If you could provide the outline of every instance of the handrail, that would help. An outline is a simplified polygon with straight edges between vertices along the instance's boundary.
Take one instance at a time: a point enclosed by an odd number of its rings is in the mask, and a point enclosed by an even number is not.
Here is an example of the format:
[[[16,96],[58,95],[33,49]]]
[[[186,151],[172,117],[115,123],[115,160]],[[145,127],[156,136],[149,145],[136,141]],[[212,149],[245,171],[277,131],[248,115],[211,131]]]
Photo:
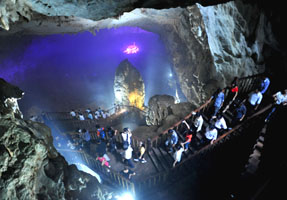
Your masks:
[[[61,112],[57,111],[58,112],[50,111],[44,111],[45,114],[68,114],[71,112],[69,111],[59,111]],[[136,109],[141,112],[145,114],[146,114],[146,111],[140,109],[134,106],[130,105],[119,105],[122,107],[120,108],[125,107],[135,109]],[[103,111],[108,111],[109,113],[109,111],[114,109],[117,107],[112,107]],[[85,110],[83,110],[80,112],[86,113]]]
[[[181,124],[182,120],[178,122],[173,125],[164,131],[163,131],[162,135],[160,135],[154,137],[151,141],[152,143],[160,137],[165,134],[167,134],[167,133],[169,129],[174,129],[172,128],[179,126],[177,125]],[[197,112],[205,108],[209,103],[209,101],[206,102],[198,108],[191,112],[191,113],[184,117],[184,121],[185,120],[191,117],[193,112]]]

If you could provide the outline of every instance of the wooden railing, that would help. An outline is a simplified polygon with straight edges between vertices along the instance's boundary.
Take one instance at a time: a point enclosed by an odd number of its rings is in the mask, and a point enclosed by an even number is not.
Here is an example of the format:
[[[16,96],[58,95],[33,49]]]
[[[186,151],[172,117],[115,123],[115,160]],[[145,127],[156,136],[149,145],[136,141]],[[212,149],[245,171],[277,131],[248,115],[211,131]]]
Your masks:
[[[197,151],[189,158],[180,163],[173,168],[169,171],[165,172],[161,172],[155,175],[148,177],[140,182],[136,183],[137,189],[141,190],[145,188],[151,188],[157,185],[165,182],[170,176],[170,173],[174,175],[185,168],[189,162],[196,157],[201,155],[207,150],[215,146],[210,144]],[[97,170],[103,173],[113,181],[115,181],[120,187],[124,187],[125,189],[130,190],[134,193],[135,191],[135,184],[121,176],[116,172],[106,172],[106,170],[100,163],[93,159],[89,158],[90,157],[81,151],[81,156],[85,159],[88,164],[91,163],[95,166]],[[176,128],[181,124],[182,120],[179,121],[164,131],[159,135],[147,140],[142,140],[133,135],[132,139],[134,148],[138,146],[140,141],[144,142],[148,148],[157,147],[163,144],[166,139],[168,130]],[[239,92],[239,96],[245,98],[247,94],[254,90],[260,78],[261,74],[242,78],[238,79]],[[184,117],[185,120],[190,118],[193,112],[201,111],[203,113],[207,113],[210,109],[213,104],[213,101],[207,101],[202,105],[198,108],[194,110]],[[214,144],[218,143],[233,133],[237,131],[238,128],[242,126],[243,122],[242,124],[235,127],[231,130],[225,133],[216,140]],[[259,115],[269,109],[272,105],[268,105],[244,121],[248,121],[254,119],[255,116]],[[116,137],[116,142],[121,143],[123,138],[118,134]],[[84,127],[89,130],[89,122],[87,122],[87,127]],[[106,133],[106,139],[109,139]],[[92,137],[95,137],[94,132]],[[74,125],[77,126],[78,124]]]
[[[52,121],[57,120],[57,121],[62,120],[74,120],[75,118],[70,115],[70,112],[66,111],[68,112],[43,112],[45,113],[48,120]],[[146,114],[146,112],[145,111],[138,108],[134,106],[128,105],[121,105],[121,110],[126,109],[131,110],[129,109],[134,109],[144,114]],[[84,114],[85,118],[87,118],[88,114],[85,110],[82,110],[81,113]],[[115,109],[115,107],[113,107],[106,110],[104,111],[109,112]],[[112,114],[110,114],[109,117],[105,118],[107,119],[114,116],[116,114],[114,113]],[[97,119],[100,120],[101,120],[101,118]],[[94,112],[93,110],[92,112]]]
[[[254,91],[256,86],[260,79],[262,74],[258,74],[256,75],[240,78],[238,80],[239,94],[237,95],[241,98],[246,98],[247,95],[252,91]],[[167,129],[161,134],[152,138],[151,141],[151,147],[157,147],[161,145],[166,139],[167,136],[165,135],[167,134],[169,129],[174,129],[178,127],[182,122],[184,120],[182,120],[180,121],[179,121]],[[202,114],[206,113],[211,109],[209,108],[213,105],[214,99],[210,101],[208,100],[202,105],[198,108],[189,113],[184,119],[185,120],[190,118],[191,117],[193,112],[196,112],[201,111]]]

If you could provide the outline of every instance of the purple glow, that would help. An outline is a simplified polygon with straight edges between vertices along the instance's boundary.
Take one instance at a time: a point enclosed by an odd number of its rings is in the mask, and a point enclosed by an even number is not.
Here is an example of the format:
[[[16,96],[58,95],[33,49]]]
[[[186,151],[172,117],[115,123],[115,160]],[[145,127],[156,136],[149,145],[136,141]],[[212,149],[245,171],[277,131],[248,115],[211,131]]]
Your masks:
[[[133,45],[129,45],[124,52],[124,53],[129,54],[134,54],[138,52],[139,50],[139,49],[135,44],[135,42]]]
[[[24,36],[20,38],[11,37],[9,40],[0,40],[0,76],[15,85],[19,86],[25,93],[24,98],[19,101],[19,106],[25,117],[29,113],[38,109],[48,111],[63,111],[71,109],[69,105],[73,105],[74,109],[81,108],[87,105],[95,105],[105,108],[112,108],[114,101],[114,83],[115,71],[122,60],[127,59],[139,70],[144,80],[145,84],[146,103],[151,96],[158,94],[165,94],[174,95],[174,89],[166,82],[173,80],[168,75],[171,69],[171,65],[163,43],[160,39],[159,35],[141,29],[136,27],[122,27],[115,29],[102,29],[95,35],[89,32],[83,32],[76,34],[68,34],[41,36]],[[132,54],[125,53],[125,49]],[[6,46],[10,48],[2,48]]]

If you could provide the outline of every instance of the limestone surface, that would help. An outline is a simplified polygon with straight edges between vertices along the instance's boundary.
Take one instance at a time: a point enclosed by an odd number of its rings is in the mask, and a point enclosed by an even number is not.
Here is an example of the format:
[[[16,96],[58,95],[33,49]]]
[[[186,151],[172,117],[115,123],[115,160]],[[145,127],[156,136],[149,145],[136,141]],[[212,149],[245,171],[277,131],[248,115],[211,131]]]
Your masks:
[[[115,103],[118,104],[122,106],[132,106],[136,107],[140,109],[144,109],[145,86],[142,77],[137,69],[126,59],[127,60],[125,60],[121,62],[116,70],[114,82]]]

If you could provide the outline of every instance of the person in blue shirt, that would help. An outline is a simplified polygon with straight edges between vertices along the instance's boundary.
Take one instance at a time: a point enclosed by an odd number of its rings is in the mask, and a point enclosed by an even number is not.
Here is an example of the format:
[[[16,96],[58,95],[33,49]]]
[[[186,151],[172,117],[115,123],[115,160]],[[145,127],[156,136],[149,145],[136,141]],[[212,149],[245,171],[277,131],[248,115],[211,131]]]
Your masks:
[[[209,102],[213,99],[215,98],[214,105],[214,112],[212,116],[212,117],[216,116],[216,115],[222,106],[224,102],[224,98],[225,88],[217,90],[217,92],[213,95],[212,96],[209,100]]]
[[[264,94],[267,90],[270,84],[270,79],[268,77],[264,75],[262,78],[262,81],[260,86],[260,90],[261,94]]]
[[[245,103],[246,99],[242,101],[241,102],[236,108],[234,113],[234,117],[232,119],[231,123],[231,127],[232,127],[236,126],[239,122],[243,121],[244,118],[246,114],[247,110],[246,105],[245,107]]]
[[[170,153],[173,152],[173,147],[175,147],[175,146],[178,142],[178,136],[175,130],[171,129],[169,129],[168,132],[169,136],[168,134],[168,138],[165,143],[166,147],[168,148]]]

